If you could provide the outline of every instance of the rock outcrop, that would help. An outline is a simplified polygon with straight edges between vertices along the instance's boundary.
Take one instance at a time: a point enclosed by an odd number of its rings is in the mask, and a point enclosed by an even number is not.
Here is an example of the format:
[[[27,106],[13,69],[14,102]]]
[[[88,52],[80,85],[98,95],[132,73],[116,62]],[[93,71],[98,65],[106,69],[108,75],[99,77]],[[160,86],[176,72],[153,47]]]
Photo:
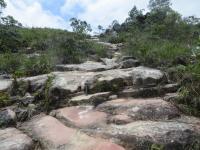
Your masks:
[[[187,150],[200,148],[200,119],[185,115],[173,104],[179,97],[177,92],[179,85],[168,81],[164,72],[160,70],[141,66],[139,61],[135,58],[131,56],[126,56],[122,57],[119,48],[124,45],[101,42],[95,37],[95,41],[107,47],[111,57],[99,59],[98,62],[90,61],[80,64],[61,64],[56,67],[57,72],[53,72],[48,74],[14,80],[9,78],[0,78],[0,106],[5,108],[0,108],[0,150],[74,150],[150,150]]]

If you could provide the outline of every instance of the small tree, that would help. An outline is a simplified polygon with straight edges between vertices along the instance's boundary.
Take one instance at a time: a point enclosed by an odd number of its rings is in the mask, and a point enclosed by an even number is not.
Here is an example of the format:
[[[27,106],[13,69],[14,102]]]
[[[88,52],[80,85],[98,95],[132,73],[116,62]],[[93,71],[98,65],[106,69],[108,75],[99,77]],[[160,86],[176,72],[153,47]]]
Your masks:
[[[21,28],[22,24],[20,23],[11,16],[6,16],[8,17],[2,17],[1,20],[2,18],[2,23],[7,26],[20,26]]]
[[[103,32],[104,31],[103,26],[99,25],[98,26],[99,33]]]
[[[132,22],[136,22],[137,21],[137,17],[141,15],[142,15],[142,10],[138,10],[136,6],[134,6],[129,13],[129,17],[126,19],[126,23]]]
[[[117,20],[113,20],[112,24],[111,25],[113,31],[117,31],[118,32],[120,30],[121,26]]]
[[[79,33],[83,34],[87,34],[87,33],[92,31],[92,29],[90,25],[90,23],[89,25],[86,21],[82,21],[76,18],[71,18],[70,20],[71,24],[70,24],[73,29],[73,31]]]

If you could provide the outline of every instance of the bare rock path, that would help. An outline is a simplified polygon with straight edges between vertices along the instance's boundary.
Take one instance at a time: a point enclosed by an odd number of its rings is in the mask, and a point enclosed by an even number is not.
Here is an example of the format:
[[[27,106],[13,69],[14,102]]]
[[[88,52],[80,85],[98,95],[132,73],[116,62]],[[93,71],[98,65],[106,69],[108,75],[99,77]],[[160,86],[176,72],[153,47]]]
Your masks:
[[[150,150],[148,149],[157,150],[183,150],[200,149],[200,119],[182,114],[175,105],[168,101],[178,96],[177,92],[179,85],[168,80],[165,73],[160,70],[141,66],[139,61],[130,56],[115,58],[122,44],[116,45],[101,42],[97,39],[92,39],[97,42],[106,45],[113,53],[113,58],[103,58],[101,62],[94,62],[90,61],[77,65],[72,64],[68,65],[63,64],[57,66],[57,71],[49,74],[26,78],[17,79],[14,83],[12,79],[0,79],[0,94],[4,99],[0,101],[1,108],[0,111],[0,150]],[[8,104],[6,99],[9,94],[10,99]]]

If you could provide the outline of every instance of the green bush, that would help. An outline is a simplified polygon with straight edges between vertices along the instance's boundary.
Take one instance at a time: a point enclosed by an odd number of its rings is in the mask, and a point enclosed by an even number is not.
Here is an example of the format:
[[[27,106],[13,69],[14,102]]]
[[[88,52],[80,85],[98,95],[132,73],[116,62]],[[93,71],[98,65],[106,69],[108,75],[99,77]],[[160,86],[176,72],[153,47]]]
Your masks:
[[[180,57],[184,58],[190,55],[191,55],[191,51],[186,47],[185,43],[178,43],[171,41],[167,40],[155,39],[151,39],[147,37],[143,36],[145,37],[135,37],[129,38],[129,39],[123,52],[126,54],[124,55],[131,55],[141,60],[144,64],[152,66],[164,66],[162,65],[168,66],[172,65],[172,64],[176,59],[176,58]]]
[[[8,94],[4,92],[0,92],[0,108],[3,107],[4,107],[10,104],[9,97],[9,95]]]
[[[48,73],[52,70],[53,66],[52,62],[51,61],[51,57],[50,57],[47,55],[43,55],[35,57],[30,58],[27,56],[23,54],[15,53],[7,53],[3,54],[0,54],[0,72],[6,72],[14,75],[17,77],[27,76],[31,76]]]

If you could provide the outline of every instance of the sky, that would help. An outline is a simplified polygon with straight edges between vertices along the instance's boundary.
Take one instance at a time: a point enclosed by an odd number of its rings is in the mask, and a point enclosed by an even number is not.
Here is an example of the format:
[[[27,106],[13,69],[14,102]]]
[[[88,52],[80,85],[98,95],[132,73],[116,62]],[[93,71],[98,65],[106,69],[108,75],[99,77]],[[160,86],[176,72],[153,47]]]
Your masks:
[[[11,15],[25,26],[28,27],[44,27],[57,28],[71,30],[69,20],[70,18],[75,17],[82,20],[86,20],[90,24],[95,31],[98,25],[102,25],[106,28],[113,20],[117,20],[121,23],[128,17],[128,13],[135,4],[139,9],[143,9],[147,11],[148,0],[5,0],[7,4],[7,7],[4,12],[5,15]],[[196,17],[200,17],[200,0],[172,0],[172,8],[179,12],[184,16],[188,16],[195,15]]]

